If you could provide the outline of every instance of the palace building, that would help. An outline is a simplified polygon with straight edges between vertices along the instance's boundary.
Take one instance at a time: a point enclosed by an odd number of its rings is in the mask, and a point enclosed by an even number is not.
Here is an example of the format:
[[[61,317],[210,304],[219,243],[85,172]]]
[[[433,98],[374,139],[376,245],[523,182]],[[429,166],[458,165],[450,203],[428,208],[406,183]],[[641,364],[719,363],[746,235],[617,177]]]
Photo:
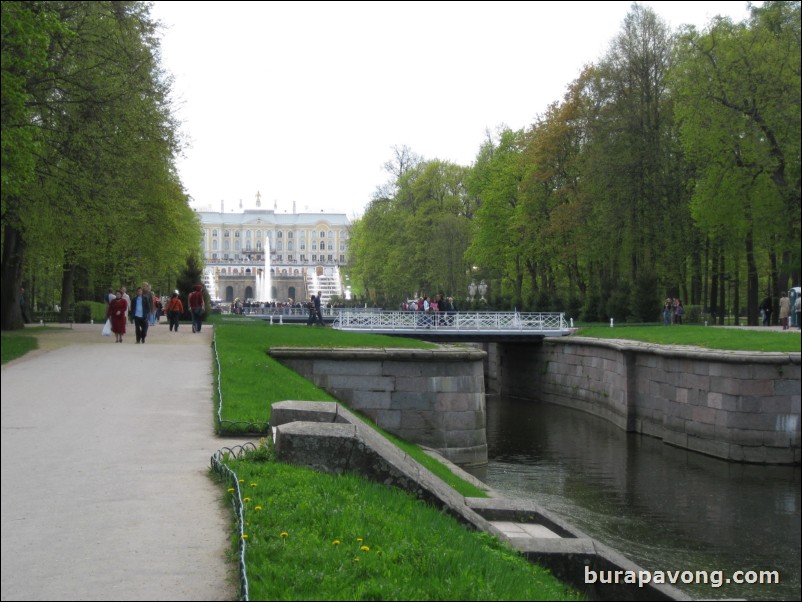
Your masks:
[[[332,297],[350,298],[350,291],[343,287],[341,268],[348,263],[349,220],[344,213],[296,213],[294,202],[292,213],[279,213],[275,204],[273,209],[262,209],[260,194],[256,194],[255,208],[244,208],[240,200],[238,211],[226,211],[222,200],[219,213],[208,209],[198,211],[202,229],[202,250],[205,261],[204,282],[211,299],[226,302],[241,301],[286,303],[308,301],[311,295],[321,291],[322,302],[326,305]]]

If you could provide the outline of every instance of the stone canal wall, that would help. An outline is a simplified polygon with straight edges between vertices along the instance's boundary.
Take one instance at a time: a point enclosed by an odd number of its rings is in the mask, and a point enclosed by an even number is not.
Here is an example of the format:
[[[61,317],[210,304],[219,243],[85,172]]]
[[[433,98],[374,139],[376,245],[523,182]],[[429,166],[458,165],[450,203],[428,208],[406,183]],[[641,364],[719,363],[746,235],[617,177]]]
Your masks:
[[[733,461],[785,464],[800,464],[800,355],[795,353],[765,353],[707,350],[695,348],[661,346],[628,341],[568,337],[560,339],[547,339],[541,345],[495,344],[488,349],[490,382],[501,395],[535,398],[582,410],[609,420],[626,430],[655,436],[669,444]]]
[[[557,578],[577,589],[589,600],[625,600],[629,601],[690,600],[690,596],[670,585],[647,583],[642,586],[622,576],[643,574],[644,569],[636,565],[616,551],[598,542],[533,502],[503,498],[454,465],[450,468],[460,477],[487,491],[489,498],[466,498],[382,436],[363,423],[347,409],[334,402],[283,401],[273,405],[274,443],[277,457],[281,461],[335,474],[353,472],[380,483],[402,489],[450,514],[467,526],[490,534],[508,543],[528,559],[550,569]],[[590,573],[608,576],[588,583],[586,577]],[[611,579],[609,575],[620,575],[621,579]]]
[[[487,460],[483,359],[487,356],[483,350],[450,347],[431,350],[403,349],[332,349],[275,347],[270,349],[270,355],[328,392],[351,408],[365,414],[378,426],[406,440],[435,449],[450,461],[465,466],[484,464]]]

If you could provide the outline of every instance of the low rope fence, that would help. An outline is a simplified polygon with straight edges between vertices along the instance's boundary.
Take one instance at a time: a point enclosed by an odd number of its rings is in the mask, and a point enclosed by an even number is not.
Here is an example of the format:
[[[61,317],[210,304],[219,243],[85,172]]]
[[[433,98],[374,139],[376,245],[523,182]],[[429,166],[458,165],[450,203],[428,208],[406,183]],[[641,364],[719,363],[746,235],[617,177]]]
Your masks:
[[[231,448],[225,447],[215,452],[211,458],[211,467],[221,480],[227,481],[227,489],[231,496],[232,508],[237,519],[237,528],[239,543],[240,600],[249,601],[249,587],[245,560],[247,547],[244,528],[245,529],[244,510],[239,480],[237,474],[225,463],[232,458],[236,459],[257,449],[253,443],[248,442]]]

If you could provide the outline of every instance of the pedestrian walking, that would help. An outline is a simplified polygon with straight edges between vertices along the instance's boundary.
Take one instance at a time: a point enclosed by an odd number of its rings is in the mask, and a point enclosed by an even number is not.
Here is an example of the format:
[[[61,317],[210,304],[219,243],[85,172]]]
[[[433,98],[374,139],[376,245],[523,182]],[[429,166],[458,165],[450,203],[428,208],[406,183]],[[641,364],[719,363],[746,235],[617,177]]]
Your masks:
[[[144,288],[141,286],[136,289],[136,295],[132,301],[132,312],[135,329],[136,341],[137,344],[141,343],[144,344],[147,335],[149,324],[149,317],[151,306],[151,301],[150,296],[145,295]]]
[[[200,333],[205,310],[205,306],[203,292],[203,286],[200,284],[195,284],[193,292],[190,293],[188,299],[188,303],[190,311],[192,317],[193,333]]]
[[[128,305],[126,301],[122,296],[122,292],[119,288],[115,294],[115,298],[109,304],[107,310],[106,318],[110,320],[111,324],[111,329],[115,336],[115,343],[123,343],[123,337],[126,332]]]
[[[183,305],[177,291],[175,291],[171,296],[167,304],[166,309],[170,331],[178,332],[180,317],[184,310]]]

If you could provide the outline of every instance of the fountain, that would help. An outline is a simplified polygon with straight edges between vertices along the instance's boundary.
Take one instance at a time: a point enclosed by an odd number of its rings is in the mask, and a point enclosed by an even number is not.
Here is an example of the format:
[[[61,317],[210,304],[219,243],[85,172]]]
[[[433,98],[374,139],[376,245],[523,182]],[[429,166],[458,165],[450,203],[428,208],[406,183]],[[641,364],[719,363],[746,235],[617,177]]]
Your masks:
[[[256,280],[256,300],[260,302],[267,302],[271,301],[272,283],[272,277],[270,271],[270,246],[267,242],[265,252],[265,263],[263,268],[257,273]]]

